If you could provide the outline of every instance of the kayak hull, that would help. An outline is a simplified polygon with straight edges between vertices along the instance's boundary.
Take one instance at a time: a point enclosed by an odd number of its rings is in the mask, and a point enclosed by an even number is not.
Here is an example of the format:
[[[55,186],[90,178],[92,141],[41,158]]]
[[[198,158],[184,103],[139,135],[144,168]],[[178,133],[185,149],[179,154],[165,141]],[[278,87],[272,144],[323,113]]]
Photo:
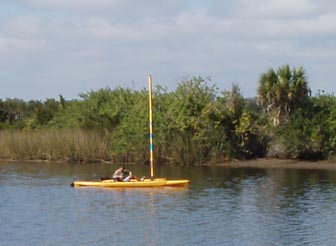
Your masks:
[[[117,188],[133,188],[140,187],[138,188],[145,187],[154,187],[175,186],[185,186],[189,184],[189,180],[168,180],[164,178],[159,178],[161,179],[153,179],[155,180],[146,179],[142,181],[132,180],[128,182],[121,182],[112,180],[94,181],[74,181],[71,185],[74,187],[96,187]]]

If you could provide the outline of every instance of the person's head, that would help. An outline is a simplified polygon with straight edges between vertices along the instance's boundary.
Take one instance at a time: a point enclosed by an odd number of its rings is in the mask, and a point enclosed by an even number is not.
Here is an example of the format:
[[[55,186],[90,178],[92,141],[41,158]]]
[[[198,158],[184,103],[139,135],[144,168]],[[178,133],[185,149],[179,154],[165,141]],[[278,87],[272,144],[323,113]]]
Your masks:
[[[125,166],[121,166],[121,170],[124,171],[125,170]]]

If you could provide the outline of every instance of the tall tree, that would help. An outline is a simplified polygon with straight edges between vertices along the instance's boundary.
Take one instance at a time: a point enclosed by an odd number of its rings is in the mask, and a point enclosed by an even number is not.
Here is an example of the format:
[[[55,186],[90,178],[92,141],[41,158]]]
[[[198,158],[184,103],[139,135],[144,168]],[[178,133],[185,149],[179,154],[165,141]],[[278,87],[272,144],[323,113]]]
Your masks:
[[[265,73],[262,74],[259,82],[258,93],[258,103],[268,114],[273,122],[274,127],[282,123],[287,121],[291,112],[297,108],[302,107],[310,94],[310,91],[303,67],[294,67],[291,71],[289,65],[284,65],[276,71],[274,69],[270,69]]]

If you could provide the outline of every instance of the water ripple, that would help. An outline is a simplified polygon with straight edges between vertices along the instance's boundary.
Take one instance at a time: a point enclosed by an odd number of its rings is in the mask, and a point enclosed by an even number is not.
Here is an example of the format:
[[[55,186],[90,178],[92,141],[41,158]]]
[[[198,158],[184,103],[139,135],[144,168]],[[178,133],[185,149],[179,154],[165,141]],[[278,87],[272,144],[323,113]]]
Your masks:
[[[95,188],[73,189],[69,185],[73,177],[63,174],[68,170],[56,170],[57,175],[51,174],[41,166],[36,166],[30,171],[25,166],[23,171],[12,166],[2,166],[0,174],[0,245],[39,245],[122,245],[126,244],[155,246],[176,245],[226,245],[235,246],[242,245],[273,246],[333,245],[336,240],[336,175],[330,173],[275,170],[237,170],[231,171],[221,170],[210,178],[193,180],[189,188],[179,189],[103,189]],[[207,171],[203,167],[202,172]]]

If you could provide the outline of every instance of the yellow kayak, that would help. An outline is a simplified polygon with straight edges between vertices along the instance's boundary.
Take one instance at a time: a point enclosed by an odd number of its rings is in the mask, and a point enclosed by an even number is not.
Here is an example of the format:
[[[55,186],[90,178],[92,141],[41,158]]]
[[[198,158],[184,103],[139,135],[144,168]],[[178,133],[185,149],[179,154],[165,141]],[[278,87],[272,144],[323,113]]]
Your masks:
[[[71,185],[71,186],[76,187],[97,187],[118,188],[126,188],[130,187],[134,188],[139,187],[153,187],[174,186],[185,186],[189,184],[189,180],[168,180],[164,178],[157,178],[159,179],[150,180],[152,179],[147,179],[140,181],[133,179],[127,182],[122,182],[113,180],[93,181],[74,181]]]

